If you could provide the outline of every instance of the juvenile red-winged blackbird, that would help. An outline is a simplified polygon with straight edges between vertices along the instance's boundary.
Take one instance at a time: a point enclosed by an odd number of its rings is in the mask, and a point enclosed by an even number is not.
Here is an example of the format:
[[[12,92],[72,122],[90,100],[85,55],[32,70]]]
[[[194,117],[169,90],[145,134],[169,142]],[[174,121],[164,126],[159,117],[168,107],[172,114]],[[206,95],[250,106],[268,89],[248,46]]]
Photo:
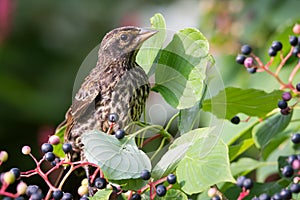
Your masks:
[[[84,156],[82,150],[81,135],[85,132],[91,130],[100,130],[106,132],[109,128],[108,114],[115,113],[119,116],[119,120],[117,121],[113,131],[123,128],[131,122],[139,120],[144,108],[146,99],[148,96],[150,88],[147,75],[139,65],[134,61],[139,48],[144,41],[156,33],[157,31],[130,26],[115,29],[106,34],[101,43],[98,53],[98,60],[96,65],[85,79],[77,93],[70,108],[66,114],[66,119],[62,125],[66,125],[65,141],[71,143],[73,147],[73,151],[79,153],[79,161]]]

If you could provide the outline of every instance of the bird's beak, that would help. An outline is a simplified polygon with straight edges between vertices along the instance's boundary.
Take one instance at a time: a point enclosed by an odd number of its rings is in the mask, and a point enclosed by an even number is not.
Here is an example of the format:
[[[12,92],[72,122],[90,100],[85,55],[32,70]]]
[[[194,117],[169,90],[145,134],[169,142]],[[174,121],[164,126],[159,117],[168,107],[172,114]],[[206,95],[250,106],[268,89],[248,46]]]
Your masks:
[[[158,32],[157,30],[153,30],[149,29],[141,28],[140,33],[139,31],[138,37],[140,41],[140,43],[143,42]]]

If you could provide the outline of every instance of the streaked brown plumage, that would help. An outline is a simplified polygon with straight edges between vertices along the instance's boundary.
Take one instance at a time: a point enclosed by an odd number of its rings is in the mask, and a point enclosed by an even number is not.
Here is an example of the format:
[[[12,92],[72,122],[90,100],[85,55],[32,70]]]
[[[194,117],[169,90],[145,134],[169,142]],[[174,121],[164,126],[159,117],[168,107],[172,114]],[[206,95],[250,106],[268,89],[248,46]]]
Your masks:
[[[98,54],[98,60],[95,68],[93,68],[82,84],[75,97],[71,106],[66,115],[66,119],[64,124],[66,124],[65,141],[72,144],[74,152],[82,153],[82,146],[80,137],[85,131],[94,130],[101,130],[105,132],[109,129],[108,114],[115,113],[120,117],[113,129],[123,128],[130,122],[139,120],[144,108],[146,100],[148,96],[150,87],[146,73],[143,70],[135,61],[136,54],[143,41],[144,41],[156,33],[156,31],[138,28],[138,27],[129,26],[115,29],[109,32],[102,40]]]

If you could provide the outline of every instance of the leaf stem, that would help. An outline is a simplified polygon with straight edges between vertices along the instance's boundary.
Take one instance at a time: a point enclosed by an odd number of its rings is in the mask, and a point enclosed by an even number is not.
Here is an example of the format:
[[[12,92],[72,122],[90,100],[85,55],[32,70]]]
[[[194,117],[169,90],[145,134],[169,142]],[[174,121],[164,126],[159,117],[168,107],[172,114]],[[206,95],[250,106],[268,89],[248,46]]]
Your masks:
[[[152,154],[151,160],[153,160],[157,155],[159,151],[163,148],[166,138],[167,139],[165,136],[162,140],[160,145],[153,155]]]
[[[169,121],[165,128],[165,132],[166,130],[167,132],[170,127],[173,121],[179,116],[179,112],[174,115],[172,117]]]

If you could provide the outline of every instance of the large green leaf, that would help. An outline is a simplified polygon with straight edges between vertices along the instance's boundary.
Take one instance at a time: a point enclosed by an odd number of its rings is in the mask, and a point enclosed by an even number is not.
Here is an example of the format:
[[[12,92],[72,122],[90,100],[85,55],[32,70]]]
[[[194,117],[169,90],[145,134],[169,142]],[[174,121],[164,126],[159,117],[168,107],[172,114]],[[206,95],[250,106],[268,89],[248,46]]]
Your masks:
[[[252,133],[255,144],[258,148],[264,148],[269,142],[272,139],[276,136],[287,127],[292,117],[292,112],[288,115],[283,115],[279,113],[277,113],[267,118],[262,122],[257,125],[253,128]]]
[[[228,153],[228,149],[225,143],[211,134],[206,137],[200,138],[187,150],[186,154],[183,159],[179,163],[176,172],[178,179],[179,184],[180,184],[183,191],[188,194],[192,194],[201,192],[206,189],[207,189],[212,185],[217,184],[223,182],[233,182],[235,181],[231,174]],[[204,156],[199,152],[203,151],[203,146],[205,149],[205,144],[207,140],[207,137],[211,137],[210,140],[217,140],[216,144],[211,148],[210,148],[205,156]]]
[[[244,157],[238,160],[238,161],[231,164],[231,169],[232,173],[234,176],[241,175],[245,175],[254,170],[260,167],[271,165],[276,165],[276,163],[264,162],[255,160],[251,158]]]
[[[183,109],[192,107],[201,99],[202,95],[203,86],[206,76],[205,74],[207,66],[211,61],[211,58],[208,53],[209,49],[209,45],[207,40],[199,30],[191,28],[187,28],[176,33],[171,41],[166,48],[161,51],[155,71],[155,84],[153,90],[160,93],[166,101],[173,107],[179,109]]]
[[[181,136],[174,141],[172,145],[170,145],[169,150],[164,154],[160,160],[153,169],[152,174],[154,178],[158,179],[172,172],[174,172],[180,160],[184,157],[187,150],[195,141],[201,137],[203,137],[208,134],[208,128],[200,128],[191,131]]]
[[[87,160],[92,163],[99,165],[104,174],[106,178],[114,180],[129,179],[139,178],[142,170],[146,169],[151,171],[151,164],[150,160],[146,154],[142,151],[138,149],[135,142],[135,138],[131,136],[127,136],[121,140],[116,139],[114,135],[109,135],[100,131],[92,131],[82,135],[82,142],[84,145],[84,152]]]
[[[229,149],[229,155],[230,161],[234,160],[236,158],[251,147],[254,143],[253,139],[252,138],[250,139],[246,139],[242,141],[238,144],[230,146]]]
[[[155,197],[155,200],[157,199],[158,200],[172,200],[176,199],[183,200],[188,200],[188,198],[182,191],[174,189],[169,189],[166,194],[165,196],[161,197]]]
[[[94,196],[90,197],[89,196],[89,200],[108,200],[110,196],[113,191],[113,190],[108,189],[104,189],[102,190],[98,190]]]
[[[243,113],[250,116],[264,117],[268,113],[277,107],[278,100],[281,100],[282,91],[276,90],[272,92],[268,93],[261,90],[253,89],[245,89],[229,87],[221,91],[215,96],[210,99],[205,100],[203,103],[203,110],[211,112],[219,118],[224,118],[224,113],[218,111],[226,108],[226,114],[225,118],[230,120],[233,117],[239,113]]]
[[[166,38],[166,27],[164,18],[161,14],[157,13],[151,19],[150,17],[151,27],[153,28],[159,31],[159,32],[144,42],[136,57],[136,61],[144,70],[147,74],[149,74],[151,67],[155,61],[160,50],[161,49]]]

